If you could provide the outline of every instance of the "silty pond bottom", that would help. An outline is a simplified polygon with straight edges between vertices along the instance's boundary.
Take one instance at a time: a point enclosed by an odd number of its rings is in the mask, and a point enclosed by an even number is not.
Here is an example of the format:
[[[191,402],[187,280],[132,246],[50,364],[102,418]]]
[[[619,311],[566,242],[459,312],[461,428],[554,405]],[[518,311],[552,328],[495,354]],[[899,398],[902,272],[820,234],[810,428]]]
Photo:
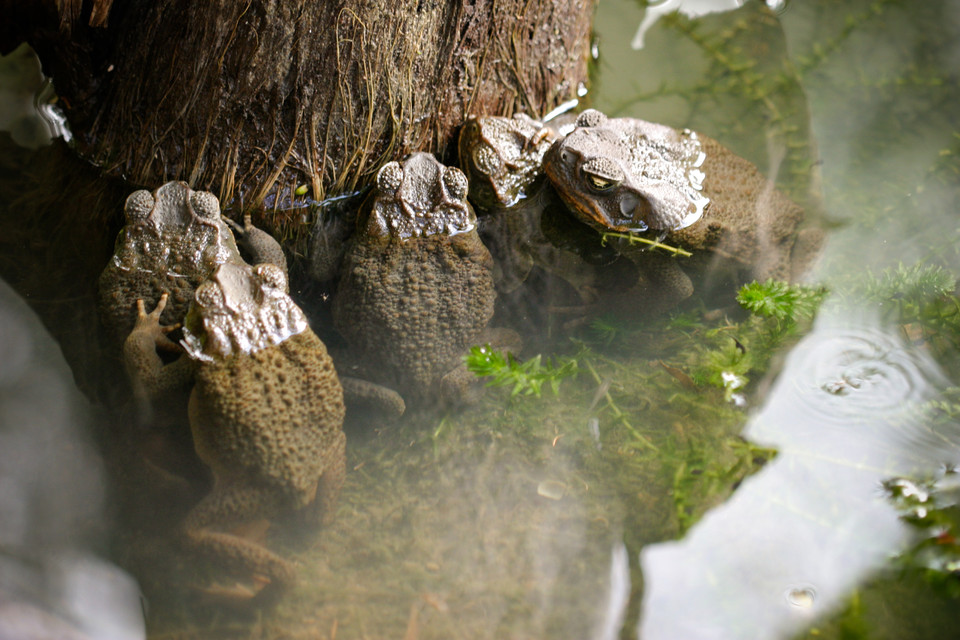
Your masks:
[[[467,411],[412,415],[391,426],[366,425],[348,433],[348,475],[334,522],[306,538],[278,533],[270,542],[298,565],[301,582],[271,609],[256,612],[223,610],[180,595],[154,596],[149,578],[181,570],[165,548],[141,554],[167,562],[140,578],[151,597],[147,618],[151,638],[535,638],[946,638],[956,626],[956,506],[960,439],[957,350],[960,339],[960,303],[956,297],[960,131],[957,120],[960,8],[949,2],[792,0],[771,13],[758,2],[696,17],[665,13],[636,39],[645,10],[632,2],[603,2],[596,19],[600,48],[588,104],[607,112],[704,132],[753,162],[831,231],[806,287],[756,286],[741,292],[720,286],[666,318],[641,323],[601,314],[573,331],[559,321],[544,324],[540,363],[524,370],[501,368],[502,382]],[[26,430],[30,408],[12,410],[12,374],[5,374],[3,436],[1,451],[63,471],[43,477],[54,489],[5,491],[1,531],[5,549],[60,548],[103,554],[105,532],[94,530],[77,539],[63,534],[77,518],[96,521],[97,498],[81,497],[93,516],[57,507],[58,487],[97,486],[93,463],[78,455],[75,470]],[[142,634],[128,579],[99,564],[30,565],[4,552],[3,595],[43,573],[70,620],[77,621],[76,575],[115,588],[118,637]],[[5,362],[38,363],[40,351],[18,352],[28,340],[4,341]],[[6,456],[1,470],[21,487],[42,485]],[[27,515],[28,499],[47,507],[48,518]]]

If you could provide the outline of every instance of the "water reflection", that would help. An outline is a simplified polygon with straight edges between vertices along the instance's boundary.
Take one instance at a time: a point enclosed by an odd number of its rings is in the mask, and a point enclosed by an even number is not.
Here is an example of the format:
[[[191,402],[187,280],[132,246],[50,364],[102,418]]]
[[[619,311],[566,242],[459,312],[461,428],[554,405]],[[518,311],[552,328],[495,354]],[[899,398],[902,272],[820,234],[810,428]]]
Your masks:
[[[14,640],[66,639],[134,640],[145,636],[137,586],[127,574],[90,552],[102,544],[102,474],[98,457],[80,430],[88,413],[52,340],[42,330],[38,319],[6,284],[0,281],[0,638]]]
[[[949,383],[924,347],[908,345],[895,327],[884,327],[870,317],[850,318],[850,311],[838,305],[822,314],[812,333],[793,350],[764,407],[749,423],[744,434],[752,441],[779,449],[779,456],[759,474],[747,480],[728,503],[708,514],[686,539],[647,547],[641,559],[646,585],[640,636],[646,640],[662,638],[719,639],[788,637],[804,628],[816,617],[836,609],[851,590],[908,543],[912,533],[883,494],[880,483],[893,476],[930,476],[946,465],[960,463],[960,424],[934,426],[925,421],[918,405],[935,398]]]
[[[663,0],[659,2],[650,2],[644,17],[631,42],[631,48],[638,50],[644,48],[644,37],[646,33],[663,15],[673,12],[678,11],[691,18],[711,13],[731,10],[737,8],[743,4],[743,0]]]

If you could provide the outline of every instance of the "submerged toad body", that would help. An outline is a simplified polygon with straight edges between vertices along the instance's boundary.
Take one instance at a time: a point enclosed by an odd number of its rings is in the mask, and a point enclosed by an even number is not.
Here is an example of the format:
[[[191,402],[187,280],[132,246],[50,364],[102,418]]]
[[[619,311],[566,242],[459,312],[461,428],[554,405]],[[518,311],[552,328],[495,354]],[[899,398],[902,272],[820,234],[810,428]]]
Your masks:
[[[184,326],[186,356],[165,366],[155,351],[167,331],[159,323],[166,301],[165,295],[149,315],[140,303],[137,325],[124,344],[125,363],[145,394],[158,395],[184,375],[192,375],[194,381],[189,406],[190,423],[197,454],[212,470],[215,481],[213,489],[188,515],[183,527],[189,545],[234,574],[283,586],[294,578],[290,564],[247,534],[252,525],[285,513],[306,510],[329,516],[343,482],[345,438],[341,427],[344,413],[342,390],[325,346],[309,327],[303,313],[286,293],[286,275],[273,264],[247,265],[227,261],[198,287]]]
[[[523,114],[517,114],[510,118],[495,116],[472,116],[462,127],[459,138],[459,160],[468,176],[470,201],[480,213],[479,234],[494,258],[494,277],[498,292],[507,295],[517,292],[536,265],[567,282],[582,296],[589,298],[595,284],[596,270],[568,247],[552,242],[544,228],[543,210],[549,209],[555,200],[551,190],[543,188],[545,182],[542,163],[544,154],[572,123],[566,116],[547,123],[542,123]],[[616,253],[609,249],[605,252],[616,257]]]
[[[393,389],[414,403],[438,397],[455,397],[470,378],[460,360],[469,347],[484,341],[484,330],[493,313],[495,296],[492,273],[492,257],[477,236],[475,215],[466,201],[468,183],[461,170],[440,164],[432,155],[417,152],[401,163],[389,162],[378,173],[376,187],[345,258],[333,309],[335,324],[356,355],[363,377]]]
[[[266,233],[252,226],[248,218],[243,227],[221,217],[219,201],[212,193],[191,190],[185,182],[167,182],[152,193],[146,190],[135,191],[127,199],[125,205],[126,224],[118,237],[114,255],[99,278],[99,303],[101,319],[119,343],[128,335],[136,320],[136,302],[141,299],[152,309],[165,291],[169,295],[163,318],[164,324],[172,324],[183,319],[191,303],[195,288],[220,265],[227,262],[244,263],[228,224],[233,226],[255,262],[271,262],[285,269],[285,259],[278,243]]]

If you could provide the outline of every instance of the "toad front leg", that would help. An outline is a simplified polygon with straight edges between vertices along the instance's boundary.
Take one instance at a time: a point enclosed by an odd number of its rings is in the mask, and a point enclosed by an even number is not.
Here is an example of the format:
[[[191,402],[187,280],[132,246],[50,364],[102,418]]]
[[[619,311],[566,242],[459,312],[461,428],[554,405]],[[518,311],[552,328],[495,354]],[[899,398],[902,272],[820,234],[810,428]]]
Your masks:
[[[142,298],[137,301],[138,316],[134,328],[125,340],[123,347],[123,362],[135,394],[140,401],[148,401],[169,390],[187,385],[191,381],[195,368],[195,363],[184,355],[171,363],[165,365],[157,350],[180,351],[180,346],[168,339],[167,334],[179,327],[179,325],[161,326],[159,320],[168,300],[168,293],[163,293],[155,309],[147,314]]]
[[[273,264],[281,268],[286,276],[287,272],[287,262],[282,247],[272,235],[252,225],[251,215],[248,211],[244,216],[242,226],[225,216],[224,220],[234,232],[238,243],[248,254],[252,264],[268,263]]]

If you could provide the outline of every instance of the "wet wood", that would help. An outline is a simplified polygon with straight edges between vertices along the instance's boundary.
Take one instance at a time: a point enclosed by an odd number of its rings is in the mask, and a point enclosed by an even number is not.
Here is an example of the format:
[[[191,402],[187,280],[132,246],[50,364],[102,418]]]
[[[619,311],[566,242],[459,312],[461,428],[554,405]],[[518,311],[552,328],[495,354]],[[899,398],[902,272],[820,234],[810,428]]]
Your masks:
[[[509,114],[521,110],[538,116],[573,97],[586,78],[594,3],[577,0],[341,0],[337,1],[269,0],[190,2],[183,0],[86,0],[0,0],[0,10],[18,25],[0,30],[0,48],[7,52],[23,38],[39,53],[46,72],[53,77],[81,156],[134,184],[153,187],[171,179],[184,179],[195,188],[214,191],[225,204],[240,197],[248,207],[266,203],[288,208],[362,186],[383,163],[420,149],[446,156],[456,130],[468,113]]]

